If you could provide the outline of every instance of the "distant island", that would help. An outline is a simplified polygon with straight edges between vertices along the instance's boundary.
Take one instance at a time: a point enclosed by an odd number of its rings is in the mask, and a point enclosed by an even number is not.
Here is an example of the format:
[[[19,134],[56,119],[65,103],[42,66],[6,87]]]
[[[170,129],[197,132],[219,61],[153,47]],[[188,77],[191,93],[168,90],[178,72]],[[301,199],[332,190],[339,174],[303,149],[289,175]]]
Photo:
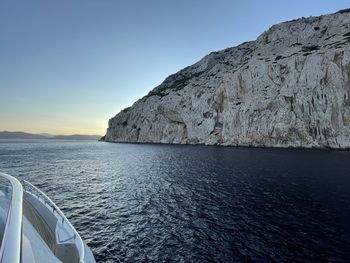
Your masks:
[[[82,135],[78,134],[68,135],[53,135],[45,133],[38,134],[34,134],[25,132],[16,132],[4,131],[0,131],[0,139],[52,139],[73,140],[98,140],[102,137],[99,135]]]

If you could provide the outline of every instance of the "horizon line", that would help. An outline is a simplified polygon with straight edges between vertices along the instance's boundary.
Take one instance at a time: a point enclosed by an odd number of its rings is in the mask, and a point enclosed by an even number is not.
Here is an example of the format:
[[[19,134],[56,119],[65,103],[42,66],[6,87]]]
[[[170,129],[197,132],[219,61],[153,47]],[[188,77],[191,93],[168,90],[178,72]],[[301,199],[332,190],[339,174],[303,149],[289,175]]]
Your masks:
[[[46,134],[52,136],[66,136],[81,135],[94,136],[98,136],[102,137],[104,135],[96,134],[91,134],[77,133],[61,134],[54,134],[46,132],[31,132],[27,131],[13,130],[0,130],[0,134],[2,132],[7,132],[14,133],[19,132],[24,133],[37,135],[41,135]]]

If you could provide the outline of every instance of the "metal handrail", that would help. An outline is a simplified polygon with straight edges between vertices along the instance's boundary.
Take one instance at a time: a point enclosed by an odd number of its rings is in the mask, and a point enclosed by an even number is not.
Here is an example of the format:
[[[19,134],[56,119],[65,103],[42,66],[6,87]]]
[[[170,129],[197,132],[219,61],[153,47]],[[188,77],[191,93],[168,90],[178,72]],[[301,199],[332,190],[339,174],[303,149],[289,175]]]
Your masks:
[[[1,262],[11,262],[18,263],[20,262],[21,252],[22,225],[22,219],[23,189],[21,183],[15,178],[9,175],[0,172],[0,176],[6,179],[11,183],[12,189],[11,203],[10,204],[7,216],[7,218],[0,250],[0,258]]]
[[[23,180],[23,182],[24,190],[29,193],[33,194],[35,193],[31,193],[27,187],[28,186],[34,190],[38,196],[38,198],[40,194],[42,199],[43,199],[44,203],[48,205],[53,209],[53,213],[56,212],[60,216],[62,221],[62,226],[64,223],[66,224],[70,227],[73,232],[73,236],[70,238],[75,240],[78,248],[79,256],[79,261],[80,263],[84,263],[84,245],[82,239],[79,234],[70,222],[65,216],[63,213],[49,197],[39,189],[27,181]]]

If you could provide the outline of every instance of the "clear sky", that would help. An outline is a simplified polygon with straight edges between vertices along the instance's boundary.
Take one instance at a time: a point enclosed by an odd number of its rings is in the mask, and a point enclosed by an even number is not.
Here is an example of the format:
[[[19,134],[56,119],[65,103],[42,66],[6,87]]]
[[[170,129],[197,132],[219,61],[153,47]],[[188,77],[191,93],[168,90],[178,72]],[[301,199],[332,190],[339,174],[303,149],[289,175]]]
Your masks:
[[[245,41],[252,40],[275,23],[305,16],[326,14],[350,7],[350,2],[345,0],[296,0],[290,1],[232,0],[64,0],[2,0],[0,6],[0,130],[39,132],[47,132],[57,134],[104,134],[107,127],[108,119],[146,94],[168,76],[184,67],[194,63],[210,52],[237,45]]]

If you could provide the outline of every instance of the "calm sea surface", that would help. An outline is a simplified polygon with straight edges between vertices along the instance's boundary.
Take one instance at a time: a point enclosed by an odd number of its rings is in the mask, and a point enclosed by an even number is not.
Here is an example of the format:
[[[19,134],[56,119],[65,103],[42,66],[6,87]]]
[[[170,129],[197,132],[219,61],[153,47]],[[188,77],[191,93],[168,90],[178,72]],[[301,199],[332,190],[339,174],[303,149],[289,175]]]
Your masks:
[[[98,262],[281,262],[350,262],[350,152],[332,151],[291,150],[188,146],[117,144],[89,141],[19,140],[0,140],[0,171],[28,180],[43,190],[65,213],[91,248]]]

